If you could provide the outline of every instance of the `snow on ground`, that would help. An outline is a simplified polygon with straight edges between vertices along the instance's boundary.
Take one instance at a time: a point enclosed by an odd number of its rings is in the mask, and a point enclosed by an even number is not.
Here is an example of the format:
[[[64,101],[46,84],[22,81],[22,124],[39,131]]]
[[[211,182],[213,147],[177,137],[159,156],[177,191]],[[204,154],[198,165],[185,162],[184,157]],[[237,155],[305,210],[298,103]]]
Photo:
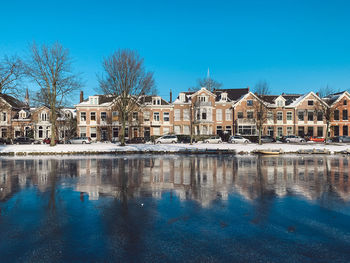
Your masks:
[[[350,144],[318,144],[314,143],[300,144],[292,144],[272,143],[260,145],[256,144],[231,144],[227,143],[217,144],[209,144],[197,143],[192,145],[188,144],[138,144],[128,145],[123,147],[113,143],[93,143],[91,144],[60,144],[53,147],[46,145],[0,145],[0,153],[54,153],[78,153],[76,154],[87,152],[112,152],[116,151],[127,152],[171,152],[205,150],[234,150],[237,152],[244,152],[249,153],[255,150],[264,149],[281,149],[286,153],[294,153],[299,150],[316,149],[328,149],[331,153],[349,150],[350,152]]]

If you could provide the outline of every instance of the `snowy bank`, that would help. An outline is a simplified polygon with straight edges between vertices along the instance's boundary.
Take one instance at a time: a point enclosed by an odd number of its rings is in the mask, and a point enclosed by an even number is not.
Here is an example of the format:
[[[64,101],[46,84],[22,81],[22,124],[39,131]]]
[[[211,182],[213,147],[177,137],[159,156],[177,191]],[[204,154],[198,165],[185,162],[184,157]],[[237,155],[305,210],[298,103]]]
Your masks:
[[[285,153],[296,153],[300,150],[320,150],[327,149],[331,154],[349,151],[350,153],[350,145],[346,144],[304,144],[285,144],[273,143],[260,145],[256,144],[230,144],[226,143],[218,144],[207,144],[199,143],[191,145],[189,144],[159,144],[155,145],[151,144],[141,144],[127,145],[123,147],[112,143],[95,143],[91,144],[84,144],[80,145],[76,144],[60,144],[53,147],[46,145],[0,145],[0,155],[28,155],[73,154],[106,154],[110,153],[114,154],[133,153],[225,153],[248,154],[258,150],[265,150],[269,149],[274,150],[280,149]]]

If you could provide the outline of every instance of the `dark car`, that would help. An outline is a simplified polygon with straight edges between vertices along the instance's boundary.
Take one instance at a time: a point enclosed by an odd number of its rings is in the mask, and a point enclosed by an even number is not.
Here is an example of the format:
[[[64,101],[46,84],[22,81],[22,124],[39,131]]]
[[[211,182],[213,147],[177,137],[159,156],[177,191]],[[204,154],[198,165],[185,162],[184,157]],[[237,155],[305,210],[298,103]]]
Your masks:
[[[51,138],[45,138],[43,141],[43,143],[48,144],[52,143],[51,142]],[[62,141],[56,140],[55,139],[55,144],[60,144],[61,142]]]
[[[136,137],[132,138],[126,141],[126,143],[131,144],[141,144],[146,142],[144,137]]]
[[[34,139],[27,137],[18,137],[13,140],[13,144],[34,144]]]
[[[0,144],[11,144],[11,140],[8,138],[0,138]]]
[[[350,142],[350,136],[337,136],[335,137],[334,137],[330,140],[333,142],[341,142],[339,143],[344,142]]]
[[[261,136],[261,142],[263,143],[267,143],[276,142],[276,141],[273,137],[269,136]]]
[[[191,136],[189,135],[177,135],[178,139],[178,142],[181,143],[190,143],[191,141]],[[194,138],[193,137],[193,142],[196,142]]]

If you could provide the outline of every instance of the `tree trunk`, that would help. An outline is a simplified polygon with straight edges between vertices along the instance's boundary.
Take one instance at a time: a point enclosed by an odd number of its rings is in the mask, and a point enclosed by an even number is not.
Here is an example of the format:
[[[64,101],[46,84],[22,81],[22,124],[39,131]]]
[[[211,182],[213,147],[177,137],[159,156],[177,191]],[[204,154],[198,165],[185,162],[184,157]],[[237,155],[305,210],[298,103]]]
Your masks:
[[[51,107],[51,135],[50,146],[54,146],[57,144],[55,143],[56,137],[56,115],[55,106]]]
[[[329,127],[329,123],[327,120],[326,129],[325,142],[326,143],[327,143],[328,137]]]
[[[261,142],[262,130],[262,126],[260,126],[259,129],[259,145],[263,144]]]
[[[121,142],[121,146],[125,146],[125,129],[126,125],[125,112],[123,112],[122,115],[122,127]]]

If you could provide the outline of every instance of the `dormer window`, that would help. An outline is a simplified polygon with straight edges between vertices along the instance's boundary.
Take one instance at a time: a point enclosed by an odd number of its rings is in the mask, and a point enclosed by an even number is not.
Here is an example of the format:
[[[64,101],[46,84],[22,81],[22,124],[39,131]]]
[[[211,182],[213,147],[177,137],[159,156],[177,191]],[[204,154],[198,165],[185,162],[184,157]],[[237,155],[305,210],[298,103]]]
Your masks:
[[[225,92],[224,91],[221,95],[221,100],[226,101],[227,101],[227,93]]]
[[[179,98],[181,102],[185,102],[185,94],[184,93],[180,93],[179,96]]]
[[[90,104],[94,105],[98,105],[99,101],[98,96],[90,96],[89,99]]]
[[[154,97],[156,98],[152,98],[152,104],[155,105],[161,105],[161,99],[158,97]]]
[[[284,101],[282,100],[278,100],[276,101],[277,107],[284,107]]]

